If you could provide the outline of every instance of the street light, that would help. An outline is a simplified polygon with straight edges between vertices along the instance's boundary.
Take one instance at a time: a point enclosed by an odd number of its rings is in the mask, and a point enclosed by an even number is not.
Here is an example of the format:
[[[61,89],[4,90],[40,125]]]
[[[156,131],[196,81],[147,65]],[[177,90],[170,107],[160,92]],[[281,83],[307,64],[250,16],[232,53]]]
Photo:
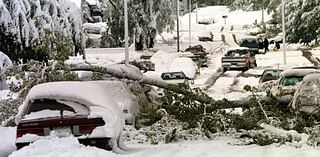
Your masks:
[[[284,64],[286,64],[286,44],[285,39],[286,35],[285,26],[285,11],[284,0],[282,0],[282,25],[283,39],[283,54]]]

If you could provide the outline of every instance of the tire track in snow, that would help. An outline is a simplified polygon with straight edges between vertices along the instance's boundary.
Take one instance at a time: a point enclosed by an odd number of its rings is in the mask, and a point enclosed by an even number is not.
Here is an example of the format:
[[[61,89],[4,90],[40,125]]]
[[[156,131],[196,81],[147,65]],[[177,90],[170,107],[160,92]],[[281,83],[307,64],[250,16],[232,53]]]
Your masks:
[[[240,81],[239,77],[244,76],[246,75],[244,74],[246,73],[242,72],[238,74],[237,74],[229,88],[229,91],[226,93],[237,92],[246,92],[242,89],[237,89],[237,84],[238,86]]]
[[[220,68],[216,71],[217,72],[212,75],[211,76],[205,83],[206,85],[204,88],[204,90],[207,90],[213,86],[219,78],[223,75],[223,71],[222,68]]]

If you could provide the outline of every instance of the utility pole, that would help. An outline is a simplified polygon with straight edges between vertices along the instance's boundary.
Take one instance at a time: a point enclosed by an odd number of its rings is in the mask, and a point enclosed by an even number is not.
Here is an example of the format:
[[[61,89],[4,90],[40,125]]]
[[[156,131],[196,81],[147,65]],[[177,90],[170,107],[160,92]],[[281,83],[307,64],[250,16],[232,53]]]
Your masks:
[[[152,17],[153,19],[153,0],[150,0],[150,14]]]
[[[261,23],[263,27],[263,31],[267,32],[266,31],[266,28],[264,20],[264,9],[265,11],[264,6],[264,0],[262,2],[262,18]]]
[[[180,50],[179,39],[180,38],[179,35],[179,18],[180,14],[179,16],[180,9],[179,4],[180,6],[179,1],[180,0],[177,0],[177,52],[181,51]]]
[[[286,64],[286,43],[285,41],[286,37],[285,22],[285,11],[284,0],[282,0],[282,26],[283,40],[283,54],[284,64]]]
[[[127,4],[127,0],[124,0],[124,14],[125,30],[125,64],[128,65],[129,65],[129,50],[128,46],[129,48],[128,43],[128,11]]]
[[[189,0],[189,47],[191,47],[191,0]]]
[[[198,2],[196,0],[196,24],[198,24]]]

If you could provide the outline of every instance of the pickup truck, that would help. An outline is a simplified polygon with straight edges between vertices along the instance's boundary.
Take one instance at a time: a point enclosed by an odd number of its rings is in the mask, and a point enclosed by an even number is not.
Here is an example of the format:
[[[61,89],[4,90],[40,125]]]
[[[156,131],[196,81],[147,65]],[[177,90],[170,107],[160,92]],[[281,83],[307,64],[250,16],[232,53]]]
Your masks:
[[[256,67],[257,65],[255,55],[249,48],[245,47],[238,47],[236,48],[232,48],[228,50],[224,57],[222,57],[221,62],[223,70],[223,72],[225,72],[229,70],[238,70],[245,71],[249,69],[249,68]]]

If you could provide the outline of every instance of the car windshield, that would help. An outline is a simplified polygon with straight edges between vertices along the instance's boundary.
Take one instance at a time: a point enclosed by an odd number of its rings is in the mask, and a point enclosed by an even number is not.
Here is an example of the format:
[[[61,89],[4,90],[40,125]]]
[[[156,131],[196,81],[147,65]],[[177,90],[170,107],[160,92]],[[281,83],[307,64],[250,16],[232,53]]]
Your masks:
[[[263,82],[271,80],[275,80],[279,78],[279,74],[283,71],[281,70],[265,70],[262,75],[261,80]]]
[[[304,76],[292,76],[288,77],[285,77],[281,82],[282,85],[285,86],[293,86],[302,81]]]
[[[163,73],[161,76],[162,79],[165,80],[174,80],[181,79],[185,79],[185,77],[184,73],[180,72],[174,72],[172,73]]]
[[[227,56],[228,56],[234,57],[241,56],[248,54],[249,51],[247,50],[230,50],[227,52]]]

